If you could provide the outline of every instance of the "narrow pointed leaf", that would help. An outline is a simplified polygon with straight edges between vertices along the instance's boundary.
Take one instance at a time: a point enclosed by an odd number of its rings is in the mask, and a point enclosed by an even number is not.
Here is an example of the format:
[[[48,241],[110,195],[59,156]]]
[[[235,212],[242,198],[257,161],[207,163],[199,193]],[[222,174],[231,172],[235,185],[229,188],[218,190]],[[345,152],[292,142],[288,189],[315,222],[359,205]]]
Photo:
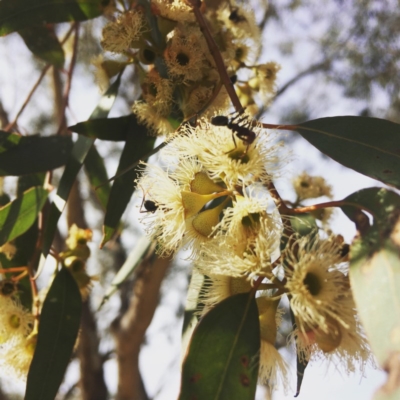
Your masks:
[[[383,119],[352,116],[340,116],[336,117],[322,118],[305,122],[296,126],[295,130],[319,150],[328,156],[345,166],[353,169],[358,172],[388,184],[400,188],[400,144],[400,125]]]
[[[77,284],[67,269],[63,268],[57,273],[44,302],[41,314],[36,348],[28,374],[25,400],[54,400],[65,373],[67,367],[70,361],[79,330],[82,306],[81,296]]]
[[[373,215],[373,224],[364,226],[356,240],[352,244],[350,254],[350,279],[353,293],[359,314],[373,351],[381,366],[390,371],[391,359],[400,355],[400,204],[400,196],[393,192],[380,188],[367,188],[349,196],[344,200],[360,204]],[[353,220],[357,220],[357,211],[351,212],[351,206],[343,207],[347,215]]]
[[[90,120],[83,122],[77,124],[68,128],[68,129],[72,131],[86,136],[103,140],[116,141],[125,141],[132,116],[126,116],[115,118],[102,118]]]
[[[108,178],[107,172],[104,163],[103,159],[100,155],[94,144],[89,151],[86,157],[84,164],[85,170],[89,179],[91,187],[94,189],[94,192],[100,204],[105,211],[107,204],[111,189],[109,182],[107,182]]]
[[[21,235],[31,227],[45,203],[48,195],[48,191],[41,187],[35,187],[24,192],[22,196],[17,197],[15,200],[0,208],[0,246],[7,242],[12,240]]]
[[[103,229],[103,239],[101,245],[102,246],[112,237],[117,230],[119,226],[121,218],[131,198],[136,186],[135,181],[139,176],[139,167],[137,166],[114,180],[107,206]],[[147,130],[143,125],[139,125],[134,115],[132,115],[128,129],[127,140],[121,156],[117,172],[123,171],[133,163],[149,153],[154,148],[155,138],[147,135]]]
[[[308,361],[305,352],[297,346],[297,342],[296,345],[296,375],[297,379],[296,386],[296,392],[294,396],[294,397],[298,397],[300,393],[302,384],[304,377],[305,371],[308,365]],[[297,327],[295,319],[294,314],[291,307],[290,308],[290,315],[292,323],[292,329],[294,332],[297,328]]]
[[[77,175],[85,161],[86,157],[92,146],[95,139],[86,137],[80,135],[74,144],[65,169],[60,181],[56,196],[51,206],[44,235],[42,251],[43,256],[39,266],[38,275],[43,268],[45,259],[50,249],[56,231],[59,218],[63,211],[71,189]],[[105,117],[111,109],[117,95],[120,82],[120,75],[102,97],[98,105],[91,115],[91,118]]]
[[[0,176],[21,175],[47,171],[52,170],[61,166],[65,165],[72,149],[73,144],[70,137],[58,136],[41,137],[36,135],[32,136],[21,136],[17,134],[0,131]]]
[[[64,51],[54,31],[54,27],[47,25],[34,25],[36,26],[27,27],[17,31],[24,41],[29,50],[36,56],[48,63],[53,65],[57,68],[62,68],[65,61]]]
[[[72,21],[82,21],[97,17],[102,14],[104,9],[108,4],[110,0],[0,0],[0,36],[6,35],[12,32],[34,25],[46,23],[56,23]]]
[[[258,361],[260,346],[260,331],[258,311],[254,296],[249,297],[249,293],[243,293],[228,298],[217,305],[201,319],[193,334],[183,366],[182,373],[180,400],[199,399],[228,400],[254,400],[259,368]]]

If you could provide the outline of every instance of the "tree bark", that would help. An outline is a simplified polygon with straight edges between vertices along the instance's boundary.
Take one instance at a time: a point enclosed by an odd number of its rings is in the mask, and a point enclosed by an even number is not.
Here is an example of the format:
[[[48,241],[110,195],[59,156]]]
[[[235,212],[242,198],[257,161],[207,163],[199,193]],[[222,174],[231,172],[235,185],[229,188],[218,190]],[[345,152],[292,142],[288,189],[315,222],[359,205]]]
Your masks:
[[[80,361],[80,369],[81,375],[80,382],[81,396],[82,400],[106,400],[108,397],[108,391],[104,379],[103,366],[103,362],[99,352],[99,339],[97,333],[97,328],[95,320],[87,300],[83,304],[81,322],[81,329],[78,340],[79,340],[78,349],[77,353]]]
[[[149,400],[141,378],[139,367],[139,355],[141,346],[147,329],[151,322],[159,300],[159,292],[161,284],[166,273],[171,260],[164,258],[156,258],[154,262],[150,260],[143,262],[138,273],[137,279],[135,281],[129,307],[124,314],[115,319],[112,325],[112,329],[116,343],[116,352],[118,368],[118,385],[117,400]]]

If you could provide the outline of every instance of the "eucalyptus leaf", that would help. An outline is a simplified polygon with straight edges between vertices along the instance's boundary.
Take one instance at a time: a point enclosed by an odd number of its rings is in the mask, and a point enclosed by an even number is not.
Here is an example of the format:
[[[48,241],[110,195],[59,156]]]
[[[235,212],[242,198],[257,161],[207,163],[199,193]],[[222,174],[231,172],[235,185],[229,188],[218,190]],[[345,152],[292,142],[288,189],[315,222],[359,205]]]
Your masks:
[[[136,118],[132,115],[125,116],[116,118],[105,118],[93,119],[83,122],[77,124],[68,128],[68,129],[72,131],[89,137],[96,138],[101,140],[118,141],[125,141],[128,133],[128,129],[132,118]]]
[[[362,227],[350,250],[350,281],[358,312],[373,351],[380,365],[390,374],[396,374],[396,371],[391,370],[393,357],[398,360],[400,356],[400,298],[400,196],[394,192],[381,188],[368,188],[355,193],[343,200],[348,204],[342,208],[346,215]],[[367,218],[365,223],[360,225],[360,211],[365,216],[365,210],[373,217],[372,225]]]
[[[139,177],[140,169],[136,166],[115,179],[112,187],[107,206],[103,229],[103,235],[101,247],[118,231],[121,218],[134,192],[136,185],[135,180]],[[122,153],[120,159],[117,174],[127,168],[134,162],[139,160],[150,152],[154,148],[155,138],[147,135],[147,128],[137,122],[137,118],[133,116],[130,121],[127,133],[127,139]]]
[[[74,144],[65,169],[61,178],[55,200],[51,205],[43,240],[42,253],[43,257],[41,259],[37,274],[41,272],[46,258],[52,244],[57,227],[58,221],[65,207],[71,189],[75,181],[76,177],[82,166],[93,144],[95,139],[86,137],[80,135]],[[120,81],[120,75],[102,97],[98,105],[92,113],[90,118],[99,118],[107,116],[113,105],[118,92]]]
[[[42,137],[37,135],[27,136],[21,136],[15,133],[11,133],[0,131],[0,176],[21,175],[52,170],[65,165],[71,152],[73,144],[71,138],[66,136],[54,136]]]
[[[74,21],[82,21],[94,18],[100,16],[109,2],[109,0],[0,0],[0,36],[2,36],[34,25],[46,23],[56,23]]]
[[[64,376],[65,372],[70,361],[79,330],[82,306],[81,296],[76,282],[67,269],[63,267],[56,275],[54,280],[46,297],[41,311],[39,329],[35,351],[28,374],[25,400],[54,400]]]
[[[48,196],[48,191],[41,187],[34,187],[24,192],[21,196],[18,196],[15,200],[0,208],[0,246],[7,242],[13,240],[28,230],[32,225],[43,207]]]
[[[292,128],[323,153],[345,166],[370,177],[381,181],[387,184],[400,188],[400,144],[400,125],[387,120],[375,118],[351,116],[339,116],[335,117],[322,118],[301,123]]]
[[[180,400],[196,399],[231,400],[254,400],[258,376],[258,357],[260,349],[260,331],[258,310],[254,296],[247,293],[241,293],[228,298],[218,304],[203,317],[194,331],[183,365],[182,371]]]
[[[21,36],[29,50],[36,56],[48,63],[53,65],[57,68],[62,68],[65,61],[64,51],[54,31],[54,27],[47,25],[37,25],[28,27],[18,30],[19,35]]]

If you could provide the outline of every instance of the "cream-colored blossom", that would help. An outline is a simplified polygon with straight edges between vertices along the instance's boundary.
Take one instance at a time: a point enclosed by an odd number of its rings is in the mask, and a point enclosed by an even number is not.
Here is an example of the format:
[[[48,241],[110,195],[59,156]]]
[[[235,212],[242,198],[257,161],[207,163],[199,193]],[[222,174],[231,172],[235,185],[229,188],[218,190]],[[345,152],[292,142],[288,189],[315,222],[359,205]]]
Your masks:
[[[204,315],[212,308],[225,299],[229,297],[237,294],[249,292],[252,288],[251,283],[246,277],[234,277],[226,275],[220,275],[213,273],[208,273],[205,278],[205,284],[203,284],[200,294],[202,309],[201,314]]]
[[[256,275],[270,273],[271,269],[272,258],[278,247],[282,227],[277,215],[267,213],[264,207],[267,204],[255,199],[245,199],[234,203],[233,206],[227,208],[221,221],[215,228],[216,234],[215,238],[203,245],[202,250],[196,259],[196,266],[206,275],[210,273],[240,277],[246,276],[250,278]]]
[[[20,335],[16,335],[6,343],[0,346],[0,366],[7,375],[23,380],[25,380],[27,376],[36,345],[37,337],[36,333],[31,335],[26,337]]]
[[[139,122],[146,126],[149,130],[149,134],[160,135],[167,135],[172,133],[176,130],[170,123],[167,118],[161,117],[157,112],[155,108],[148,104],[142,101],[135,101],[132,107],[132,111],[137,117]]]
[[[227,29],[232,33],[235,38],[240,39],[250,39],[258,43],[260,39],[260,31],[256,22],[254,11],[236,4],[236,1],[231,1],[228,3],[223,3],[217,11],[217,18],[223,25]]]
[[[151,0],[152,7],[156,12],[158,14],[167,19],[180,22],[194,22],[195,18],[192,7],[183,0]]]
[[[27,310],[17,301],[10,297],[0,296],[0,344],[5,343],[15,336],[27,336],[32,329],[33,321],[34,319],[31,313]]]
[[[157,115],[163,117],[167,117],[171,111],[172,101],[173,87],[172,83],[169,79],[165,79],[161,77],[155,69],[152,69],[147,75],[145,80],[142,86],[143,90],[143,97],[147,103],[156,111]]]
[[[375,367],[375,361],[371,351],[363,329],[359,321],[355,305],[351,293],[337,300],[338,306],[353,310],[345,315],[345,325],[340,323],[336,324],[335,328],[337,332],[328,332],[325,337],[323,332],[310,331],[305,334],[296,330],[291,337],[289,341],[296,341],[296,346],[302,357],[307,358],[311,363],[320,360],[326,360],[338,367],[344,368],[347,373],[352,373],[358,370],[363,372],[367,364]]]
[[[284,253],[286,265],[286,287],[289,292],[291,307],[296,318],[298,329],[303,333],[315,330],[320,330],[325,333],[331,331],[334,324],[336,331],[339,324],[347,328],[347,321],[353,314],[353,308],[339,301],[349,294],[348,278],[342,271],[343,267],[340,246],[333,237],[323,240],[306,236],[299,239],[290,245],[290,249],[286,249]]]
[[[260,360],[259,379],[263,384],[267,384],[270,389],[276,387],[278,383],[282,383],[286,389],[288,385],[288,368],[285,361],[275,347],[277,329],[281,322],[282,314],[278,309],[279,299],[271,299],[267,297],[259,297],[256,299],[258,308],[260,324],[260,337],[261,341],[260,354]]]
[[[172,178],[170,174],[159,167],[155,165],[147,165],[147,169],[142,176],[137,182],[138,187],[142,188],[145,198],[154,202],[157,208],[154,212],[145,212],[142,221],[145,225],[148,234],[159,242],[161,254],[171,254],[181,247],[185,231],[185,210],[182,199],[182,189],[178,182]]]
[[[1,246],[0,247],[0,253],[3,253],[6,257],[7,259],[11,260],[15,255],[17,251],[17,250],[16,246],[12,243],[11,242],[7,242]]]
[[[117,53],[122,53],[132,47],[138,48],[138,42],[145,30],[145,20],[143,14],[140,12],[133,9],[122,14],[113,22],[109,22],[103,29],[103,38],[101,43],[104,50]]]
[[[192,81],[195,82],[203,78],[203,72],[205,57],[199,41],[203,39],[200,30],[185,32],[187,30],[175,28],[174,35],[168,44],[164,54],[166,64],[169,70],[169,74],[173,77],[180,79],[184,82]]]
[[[269,132],[253,126],[251,130],[255,135],[254,141],[250,144],[246,144],[230,129],[224,126],[216,126],[202,119],[196,128],[189,127],[186,133],[175,136],[164,150],[163,153],[172,157],[197,157],[206,170],[210,172],[210,177],[214,179],[223,179],[228,186],[243,185],[248,185],[255,182],[265,183],[270,181],[277,170],[278,154],[281,144],[273,144]]]
[[[324,177],[318,176],[310,176],[308,173],[304,172],[293,180],[293,185],[296,193],[299,199],[302,200],[312,198],[317,198],[322,196],[326,196],[332,199],[332,186],[328,185]]]
[[[277,74],[281,68],[281,66],[275,62],[269,62],[264,64],[258,65],[252,69],[254,70],[255,76],[249,80],[248,84],[253,90],[258,92],[261,96],[263,100],[263,104],[265,105],[271,102],[274,97],[276,93],[276,84]]]
[[[67,240],[66,238],[66,243],[69,249],[73,250],[80,246],[88,244],[87,243],[87,242],[92,240],[92,231],[89,229],[84,229],[80,228],[75,224],[73,224],[69,229],[69,234]]]

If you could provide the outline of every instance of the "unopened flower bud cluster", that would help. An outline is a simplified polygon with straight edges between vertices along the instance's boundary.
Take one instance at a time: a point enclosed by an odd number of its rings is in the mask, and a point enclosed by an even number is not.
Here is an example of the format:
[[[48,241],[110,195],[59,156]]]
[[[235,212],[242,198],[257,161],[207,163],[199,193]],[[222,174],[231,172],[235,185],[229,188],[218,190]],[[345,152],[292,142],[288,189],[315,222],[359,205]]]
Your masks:
[[[117,14],[114,21],[109,23],[104,27],[102,45],[106,51],[122,56],[119,60],[105,59],[101,56],[94,61],[99,81],[106,82],[129,64],[134,64],[139,74],[142,91],[142,98],[134,103],[132,108],[139,121],[147,126],[154,133],[163,135],[173,132],[181,122],[200,114],[212,115],[216,110],[227,110],[229,106],[229,99],[221,81],[215,62],[197,22],[192,8],[182,0],[167,1],[161,0],[151,0],[149,10],[135,4],[130,10]],[[214,9],[211,3],[207,8],[202,2],[201,11],[220,50],[224,64],[229,67],[228,73],[234,83],[243,106],[256,112],[255,98],[261,96],[264,104],[274,97],[276,76],[280,67],[272,62],[260,65],[252,65],[260,45],[260,33],[252,12],[231,0],[230,2],[223,2]],[[251,81],[239,81],[240,70],[245,72]]]

